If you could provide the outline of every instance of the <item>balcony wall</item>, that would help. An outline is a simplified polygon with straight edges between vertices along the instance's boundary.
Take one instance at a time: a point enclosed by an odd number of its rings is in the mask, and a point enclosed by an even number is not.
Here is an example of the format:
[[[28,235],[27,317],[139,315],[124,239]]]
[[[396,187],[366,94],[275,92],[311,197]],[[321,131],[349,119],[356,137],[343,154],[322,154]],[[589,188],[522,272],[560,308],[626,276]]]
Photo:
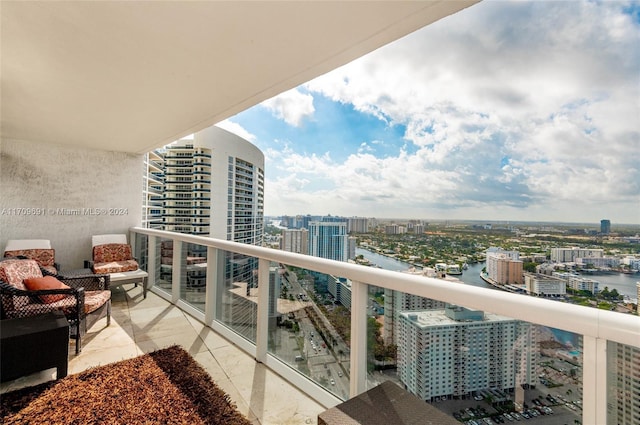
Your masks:
[[[53,144],[3,139],[1,146],[0,181],[0,209],[4,209],[0,218],[0,249],[4,249],[8,239],[49,239],[56,250],[56,260],[65,270],[82,267],[83,260],[91,258],[91,235],[105,233],[126,233],[129,227],[141,225],[142,199],[139,189],[142,185],[143,155],[101,150],[92,150]]]

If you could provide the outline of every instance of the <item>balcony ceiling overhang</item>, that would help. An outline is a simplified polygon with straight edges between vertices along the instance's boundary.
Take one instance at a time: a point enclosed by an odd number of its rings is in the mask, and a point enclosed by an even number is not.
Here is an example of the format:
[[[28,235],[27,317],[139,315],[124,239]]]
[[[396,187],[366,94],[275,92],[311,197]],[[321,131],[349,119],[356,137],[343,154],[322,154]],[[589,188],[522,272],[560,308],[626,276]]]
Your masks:
[[[219,122],[282,92],[295,87],[448,15],[474,4],[478,0],[411,1],[191,2],[79,2],[21,1],[1,3],[1,130],[3,139],[28,140],[106,150],[143,153]]]

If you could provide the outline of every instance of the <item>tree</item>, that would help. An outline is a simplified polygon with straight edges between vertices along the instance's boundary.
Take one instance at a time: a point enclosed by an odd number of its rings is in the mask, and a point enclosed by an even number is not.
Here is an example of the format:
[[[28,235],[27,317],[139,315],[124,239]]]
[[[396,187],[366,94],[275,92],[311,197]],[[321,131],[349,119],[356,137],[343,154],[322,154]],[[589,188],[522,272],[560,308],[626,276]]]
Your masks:
[[[534,262],[527,262],[523,263],[523,269],[526,273],[527,272],[535,273],[537,264]]]
[[[617,289],[614,288],[610,293],[610,299],[614,300],[618,300],[624,298],[618,293]]]

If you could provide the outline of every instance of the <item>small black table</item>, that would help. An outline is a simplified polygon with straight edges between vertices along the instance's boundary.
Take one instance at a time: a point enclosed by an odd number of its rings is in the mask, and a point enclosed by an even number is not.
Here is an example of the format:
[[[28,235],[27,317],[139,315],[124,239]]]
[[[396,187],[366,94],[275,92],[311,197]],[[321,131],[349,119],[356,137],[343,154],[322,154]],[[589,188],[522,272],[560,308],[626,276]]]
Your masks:
[[[69,323],[62,312],[57,311],[36,316],[21,318],[0,320],[0,382],[5,382],[40,371],[55,367],[58,379],[67,376],[68,368],[69,332]]]

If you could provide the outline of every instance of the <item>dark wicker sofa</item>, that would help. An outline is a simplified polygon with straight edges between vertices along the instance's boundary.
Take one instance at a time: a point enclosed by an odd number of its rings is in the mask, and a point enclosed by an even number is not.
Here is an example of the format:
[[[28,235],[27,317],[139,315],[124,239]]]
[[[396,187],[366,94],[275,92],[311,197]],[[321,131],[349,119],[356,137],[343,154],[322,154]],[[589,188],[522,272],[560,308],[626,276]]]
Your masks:
[[[76,355],[82,350],[82,337],[91,326],[99,319],[106,316],[107,320],[107,327],[110,323],[111,305],[109,282],[109,275],[98,275],[94,274],[70,277],[58,276],[54,277],[44,269],[40,268],[36,261],[29,259],[7,259],[0,262],[0,319],[20,318],[38,315],[58,310],[63,312],[69,323],[71,336],[76,342]]]

